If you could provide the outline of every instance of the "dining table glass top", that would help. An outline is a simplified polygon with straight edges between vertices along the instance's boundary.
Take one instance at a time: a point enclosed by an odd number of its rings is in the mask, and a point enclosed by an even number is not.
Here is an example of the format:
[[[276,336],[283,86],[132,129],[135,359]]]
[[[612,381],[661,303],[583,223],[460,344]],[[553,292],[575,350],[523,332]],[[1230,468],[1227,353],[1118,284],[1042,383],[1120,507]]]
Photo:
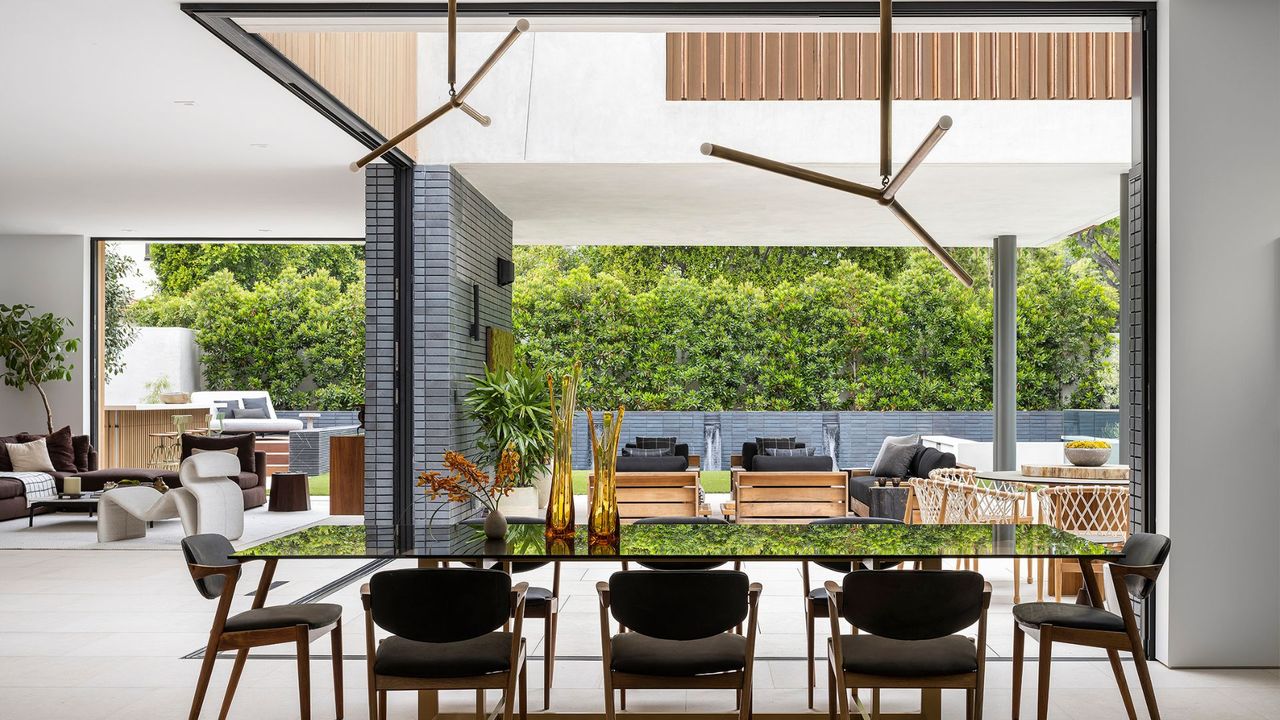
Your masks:
[[[1115,550],[1047,525],[1030,524],[962,525],[657,524],[624,525],[616,544],[591,544],[586,527],[579,525],[572,539],[547,539],[543,524],[511,524],[503,540],[488,539],[479,525],[466,523],[446,526],[417,526],[397,532],[393,525],[315,525],[237,551],[234,557],[242,560],[304,558],[417,558],[442,560],[551,561],[627,560],[636,561],[715,559],[749,561],[835,560],[877,558],[906,559],[955,558],[1081,558],[1116,555]],[[413,539],[411,549],[397,548],[396,537]]]

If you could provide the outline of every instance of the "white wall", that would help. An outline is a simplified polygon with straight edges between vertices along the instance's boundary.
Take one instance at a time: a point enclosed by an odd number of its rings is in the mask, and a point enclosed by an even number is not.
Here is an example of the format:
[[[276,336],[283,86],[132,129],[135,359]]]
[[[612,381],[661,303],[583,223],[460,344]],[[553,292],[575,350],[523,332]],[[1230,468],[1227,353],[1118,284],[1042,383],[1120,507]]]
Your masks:
[[[81,348],[68,359],[74,365],[73,382],[57,381],[44,384],[53,412],[55,428],[68,423],[75,434],[86,433],[89,425],[89,390],[87,364],[90,323],[89,298],[89,245],[85,236],[49,235],[19,236],[0,236],[0,304],[34,304],[36,314],[50,312],[70,319],[74,324],[67,335],[81,338]],[[0,433],[5,435],[25,431],[44,433],[46,427],[46,415],[38,393],[31,389],[21,392],[0,384]]]
[[[122,353],[122,372],[108,380],[105,392],[107,406],[140,403],[148,392],[146,385],[162,377],[168,378],[171,391],[191,392],[203,389],[199,351],[192,329],[177,327],[139,327],[136,339]]]
[[[1160,4],[1158,202],[1157,355],[1158,392],[1157,475],[1158,521],[1173,540],[1172,558],[1160,592],[1158,656],[1174,666],[1274,666],[1280,664],[1280,408],[1277,359],[1280,342],[1280,141],[1275,134],[1280,121],[1280,0],[1164,0]]]

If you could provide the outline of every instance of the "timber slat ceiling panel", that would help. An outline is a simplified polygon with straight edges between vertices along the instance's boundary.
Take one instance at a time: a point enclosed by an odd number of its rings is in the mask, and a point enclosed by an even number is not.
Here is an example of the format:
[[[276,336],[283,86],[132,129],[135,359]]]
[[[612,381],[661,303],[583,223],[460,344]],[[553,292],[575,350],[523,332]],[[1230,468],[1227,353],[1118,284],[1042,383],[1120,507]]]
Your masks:
[[[285,32],[281,33],[261,33],[261,37],[354,112],[388,138],[417,121],[417,34],[406,32]],[[396,146],[412,157],[418,156],[415,136],[411,136]]]
[[[954,33],[894,33],[894,99],[917,100],[986,100],[1131,99],[1131,34],[1122,32],[1033,33],[958,32]],[[670,100],[877,100],[878,33],[668,33],[666,37],[666,98]]]

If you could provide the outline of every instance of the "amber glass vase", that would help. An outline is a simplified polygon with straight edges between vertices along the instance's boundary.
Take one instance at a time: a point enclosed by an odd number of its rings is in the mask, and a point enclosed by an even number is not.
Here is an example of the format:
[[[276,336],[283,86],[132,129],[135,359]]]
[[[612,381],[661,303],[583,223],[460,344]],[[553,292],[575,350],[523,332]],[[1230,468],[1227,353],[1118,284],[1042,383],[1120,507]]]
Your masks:
[[[601,427],[598,435],[591,411],[587,411],[593,458],[594,482],[591,500],[588,528],[588,541],[591,546],[616,544],[619,540],[620,522],[616,488],[616,460],[624,407],[619,407],[616,416],[610,413],[603,413]]]
[[[554,378],[548,375],[553,431],[552,474],[545,526],[547,538],[571,538],[575,530],[572,467],[572,435],[578,383],[580,378],[580,364],[575,364],[572,372],[561,377],[561,390],[558,399]]]

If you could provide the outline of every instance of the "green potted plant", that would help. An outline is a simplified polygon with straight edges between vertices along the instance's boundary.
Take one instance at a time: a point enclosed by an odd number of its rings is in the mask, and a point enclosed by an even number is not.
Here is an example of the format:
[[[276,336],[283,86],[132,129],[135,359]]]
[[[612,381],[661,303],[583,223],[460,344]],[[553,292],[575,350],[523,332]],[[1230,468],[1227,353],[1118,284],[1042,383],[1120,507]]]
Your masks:
[[[505,449],[510,448],[519,454],[520,462],[513,481],[515,489],[505,501],[512,508],[519,506],[531,512],[546,505],[549,489],[549,468],[552,445],[550,398],[544,374],[526,365],[518,363],[510,368],[487,369],[484,376],[467,378],[475,384],[464,400],[468,415],[479,424],[481,435],[478,444],[481,462],[488,467],[496,467]]]
[[[79,338],[64,338],[64,328],[73,325],[69,319],[57,317],[50,313],[32,315],[33,306],[24,304],[10,305],[0,304],[0,359],[4,363],[3,383],[22,392],[29,386],[35,388],[42,400],[46,414],[48,434],[54,431],[51,405],[41,384],[56,380],[71,381],[73,366],[67,362],[67,356],[78,350]]]

